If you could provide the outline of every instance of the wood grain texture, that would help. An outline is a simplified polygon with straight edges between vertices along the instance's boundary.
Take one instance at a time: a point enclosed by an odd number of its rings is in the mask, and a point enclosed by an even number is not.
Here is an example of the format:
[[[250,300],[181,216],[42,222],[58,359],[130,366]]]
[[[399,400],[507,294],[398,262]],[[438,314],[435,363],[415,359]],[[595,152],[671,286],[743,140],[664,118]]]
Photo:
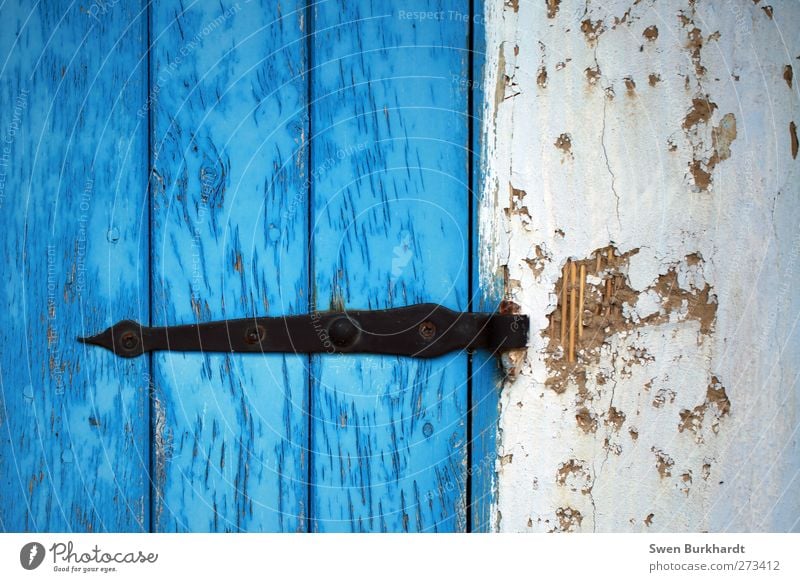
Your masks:
[[[492,507],[496,494],[496,475],[499,392],[501,387],[502,379],[498,356],[481,349],[473,355],[470,362],[470,420],[471,424],[470,453],[470,505],[471,532],[491,532],[495,524]],[[483,86],[485,57],[484,1],[475,0],[473,9],[472,74],[473,81],[470,86],[472,92],[471,111],[473,128],[471,145],[473,158],[471,204],[472,236],[472,310],[491,312],[497,310],[502,299],[502,277],[495,274],[484,273],[480,271],[482,245],[487,239],[486,233],[481,232],[478,218],[481,194],[484,189],[486,159]],[[501,279],[493,285],[486,285],[488,279]]]
[[[312,238],[315,308],[376,309],[429,301],[460,310],[467,309],[469,250],[468,232],[467,43],[469,9],[467,1],[413,2],[322,2],[313,8],[312,136]],[[312,531],[462,531],[466,529],[466,354],[455,353],[430,361],[378,356],[364,357],[314,356],[312,366]],[[420,12],[441,14],[440,18],[421,17]]]
[[[142,2],[116,3],[111,14],[91,13],[73,2],[55,1],[43,3],[5,2],[0,9],[0,216],[3,304],[0,319],[0,530],[11,531],[140,531],[148,527],[148,452],[147,359],[125,361],[75,342],[76,337],[104,328],[117,319],[146,317],[149,309],[146,245],[149,224],[143,218],[147,181],[146,128],[134,114],[146,94],[145,25]]]
[[[306,100],[304,6],[303,2],[254,2],[154,2],[152,21],[153,52],[151,70],[152,120],[153,324],[160,325],[241,317],[305,312],[308,303],[307,274]],[[154,357],[154,377],[157,396],[154,402],[154,529],[161,531],[302,531],[306,530],[307,355],[244,355],[160,353]]]

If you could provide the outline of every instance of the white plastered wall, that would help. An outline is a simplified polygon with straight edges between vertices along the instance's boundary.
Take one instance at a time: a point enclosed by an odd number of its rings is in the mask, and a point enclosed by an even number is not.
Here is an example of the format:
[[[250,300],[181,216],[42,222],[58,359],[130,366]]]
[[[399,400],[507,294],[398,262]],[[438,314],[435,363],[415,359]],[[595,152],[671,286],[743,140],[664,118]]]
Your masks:
[[[487,285],[504,273],[507,296],[532,318],[530,349],[507,357],[508,377],[501,394],[496,528],[501,531],[783,531],[800,529],[800,419],[799,368],[800,196],[796,125],[800,125],[800,3],[788,0],[606,1],[513,0],[488,2],[485,92],[489,96],[483,137],[487,163],[480,213],[481,274]],[[567,311],[571,302],[571,265],[583,282],[586,310],[568,311],[566,321],[576,331],[571,363],[568,334],[561,334],[561,276],[567,272]],[[584,336],[577,338],[576,312],[580,312]],[[610,309],[618,316],[604,325]]]

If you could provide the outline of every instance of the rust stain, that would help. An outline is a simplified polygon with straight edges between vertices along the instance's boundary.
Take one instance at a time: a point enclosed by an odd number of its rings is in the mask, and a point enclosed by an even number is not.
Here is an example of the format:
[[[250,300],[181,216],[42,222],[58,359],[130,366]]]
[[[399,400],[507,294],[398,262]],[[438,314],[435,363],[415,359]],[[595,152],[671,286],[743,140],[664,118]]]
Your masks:
[[[503,44],[501,44],[499,48],[497,69],[498,68],[495,88],[494,103],[494,114],[495,120],[499,106],[503,101],[505,97],[505,87],[509,80],[507,76],[505,75],[506,63]]]
[[[704,98],[692,98],[692,106],[685,117],[682,125],[685,130],[689,130],[701,123],[707,124],[713,113],[717,108],[716,103],[710,101],[707,96]]]
[[[512,9],[516,14],[519,10],[519,0],[505,0],[505,7]]]
[[[625,77],[624,80],[626,88],[626,94],[630,97],[635,96],[636,82],[630,77]]]
[[[680,311],[683,305],[686,304],[686,310],[685,318],[698,321],[700,325],[700,332],[705,335],[710,334],[716,317],[717,307],[710,285],[706,283],[704,287],[695,293],[681,289],[678,284],[677,273],[673,267],[666,274],[659,277],[654,289],[661,298],[663,308],[669,313]],[[659,323],[669,320],[668,316],[654,315],[644,319]],[[689,260],[698,255],[686,255]]]
[[[653,521],[654,515],[653,513],[649,513],[644,520],[644,524],[648,527],[651,526]]]
[[[693,151],[692,159],[688,163],[689,172],[692,176],[693,182],[699,191],[708,191],[712,183],[712,172],[718,163],[730,157],[730,144],[737,138],[736,119],[733,113],[728,113],[723,116],[718,126],[711,128],[712,146],[712,155],[706,160],[704,156],[704,148],[701,138],[700,127],[708,125],[713,114],[717,107],[716,103],[709,100],[708,96],[692,98],[692,104],[683,121],[682,126],[691,142]]]
[[[690,431],[695,434],[698,443],[703,441],[702,430],[707,417],[710,413],[712,417],[710,426],[714,434],[718,433],[721,419],[730,414],[731,404],[724,387],[716,376],[712,376],[706,392],[706,397],[703,403],[691,410],[685,409],[680,412],[679,432]]]
[[[561,507],[556,510],[556,517],[559,525],[550,532],[570,532],[581,526],[583,516],[579,510],[569,507]]]
[[[598,425],[596,414],[590,412],[588,408],[582,406],[577,411],[575,416],[577,424],[586,434],[596,432]]]
[[[597,39],[605,30],[604,25],[602,20],[599,20],[592,22],[589,18],[581,22],[581,26],[580,28],[589,44],[594,45]]]
[[[773,7],[770,5],[766,5],[768,6],[764,6],[761,8],[770,19],[773,19]]]
[[[655,408],[661,408],[665,403],[673,404],[677,395],[673,390],[663,388],[658,390],[655,394],[653,398],[652,405]]]
[[[235,271],[241,274],[243,273],[243,266],[242,257],[241,253],[237,252],[233,267]]]
[[[712,129],[712,144],[714,151],[708,165],[712,170],[718,162],[728,159],[731,155],[730,148],[731,143],[737,138],[737,132],[736,119],[734,113],[727,113],[721,119],[719,125]]]
[[[705,168],[701,160],[693,159],[689,164],[689,171],[692,175],[695,186],[702,191],[709,191],[712,181],[712,174]]]
[[[554,143],[555,147],[570,156],[572,156],[571,147],[571,136],[567,133],[561,133]]]
[[[652,446],[651,450],[654,454],[656,458],[656,467],[661,478],[663,479],[671,476],[671,471],[675,464],[672,458],[662,450]]]
[[[579,491],[585,495],[590,493],[592,489],[591,485],[592,481],[592,476],[590,468],[587,462],[573,458],[561,464],[556,473],[556,484],[564,487],[568,487],[574,492]]]
[[[639,436],[639,434],[638,430],[632,427],[630,428],[629,429],[629,434],[632,440],[634,441],[638,440]]]
[[[790,136],[791,148],[791,154],[794,160],[797,158],[798,150],[798,142],[797,127],[794,121],[791,121],[789,125]]]
[[[648,79],[649,84],[651,87],[655,87],[661,80],[661,78],[659,74],[654,73],[650,73]]]
[[[541,88],[546,88],[547,84],[548,75],[546,67],[543,65],[538,69],[537,80],[537,85]]]
[[[708,191],[712,183],[712,172],[718,163],[729,158],[731,154],[730,145],[737,137],[736,119],[733,113],[728,113],[722,117],[718,126],[712,128],[712,153],[707,162],[698,156],[701,145],[695,147],[695,154],[689,165],[694,183],[700,191]]]
[[[689,31],[688,35],[687,48],[690,52],[692,62],[694,66],[697,77],[702,77],[706,72],[706,68],[700,63],[701,55],[701,50],[704,44],[702,32],[699,28],[695,27]]]
[[[509,182],[509,202],[507,207],[504,211],[507,216],[517,215],[527,222],[531,221],[531,216],[528,208],[523,202],[526,195],[526,191],[515,188]],[[511,289],[513,283],[507,279],[506,282],[506,289]],[[519,282],[516,280],[516,286],[519,287]]]
[[[539,278],[544,269],[546,262],[550,262],[552,259],[550,255],[546,253],[539,245],[535,245],[534,250],[535,257],[529,258],[525,258],[524,260],[531,270],[536,278]]]
[[[693,481],[692,478],[692,474],[691,470],[688,470],[682,474],[681,474],[680,478],[683,484],[681,488],[682,492],[688,496],[690,492],[691,486]]]
[[[785,65],[783,73],[783,78],[786,82],[789,88],[792,89],[793,87],[793,69],[791,65]]]
[[[657,39],[659,34],[657,26],[651,25],[644,30],[642,34],[644,38],[651,42]]]
[[[600,67],[596,66],[594,67],[590,67],[585,69],[585,74],[587,81],[591,85],[595,85],[601,76]]]
[[[606,425],[611,425],[615,431],[619,431],[624,423],[626,418],[626,416],[623,412],[612,406],[611,406],[608,411],[605,421]]]
[[[561,0],[545,0],[546,5],[547,9],[547,18],[551,19],[555,18],[558,13]]]

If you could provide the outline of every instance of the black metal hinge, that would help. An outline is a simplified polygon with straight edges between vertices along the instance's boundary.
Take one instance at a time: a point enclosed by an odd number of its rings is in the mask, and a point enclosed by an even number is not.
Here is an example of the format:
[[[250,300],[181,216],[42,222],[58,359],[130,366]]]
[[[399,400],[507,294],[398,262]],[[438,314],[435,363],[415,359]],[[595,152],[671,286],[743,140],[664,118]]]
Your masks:
[[[147,327],[130,320],[121,321],[97,335],[78,339],[84,343],[102,346],[123,357],[134,357],[154,350],[248,353],[289,352],[302,353],[363,353],[397,355],[425,358],[439,356],[455,350],[486,349],[493,352],[523,347],[527,344],[529,321],[527,316],[496,313],[460,313],[435,304],[418,304],[402,308],[337,312],[316,312],[306,315],[249,318],[164,327]]]

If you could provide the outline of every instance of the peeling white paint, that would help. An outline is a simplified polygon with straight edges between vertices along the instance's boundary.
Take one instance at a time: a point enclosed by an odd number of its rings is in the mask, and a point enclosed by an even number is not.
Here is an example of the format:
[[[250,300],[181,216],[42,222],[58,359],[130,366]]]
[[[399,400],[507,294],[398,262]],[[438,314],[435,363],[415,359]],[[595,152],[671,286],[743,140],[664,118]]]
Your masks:
[[[798,318],[800,303],[797,292],[800,248],[799,160],[792,157],[790,122],[799,123],[800,9],[798,2],[770,0],[771,15],[753,0],[655,2],[651,0],[570,1],[522,0],[516,3],[487,3],[487,94],[497,96],[486,112],[487,179],[480,209],[482,245],[481,274],[488,285],[506,268],[507,296],[531,316],[532,336],[527,353],[506,363],[514,367],[501,395],[500,445],[498,467],[497,529],[506,531],[784,531],[800,529],[800,415]],[[596,352],[576,346],[577,366],[586,373],[585,386],[570,380],[561,393],[546,384],[562,351],[553,349],[549,318],[558,308],[557,286],[566,262],[592,259],[596,250],[611,246],[618,255],[639,249],[618,269],[634,298],[622,307],[629,325],[608,333]],[[716,317],[706,330],[690,306],[707,286]],[[601,289],[606,272],[586,276],[588,286]],[[786,64],[795,68],[792,86],[785,79]],[[672,271],[677,290],[662,288]]]

